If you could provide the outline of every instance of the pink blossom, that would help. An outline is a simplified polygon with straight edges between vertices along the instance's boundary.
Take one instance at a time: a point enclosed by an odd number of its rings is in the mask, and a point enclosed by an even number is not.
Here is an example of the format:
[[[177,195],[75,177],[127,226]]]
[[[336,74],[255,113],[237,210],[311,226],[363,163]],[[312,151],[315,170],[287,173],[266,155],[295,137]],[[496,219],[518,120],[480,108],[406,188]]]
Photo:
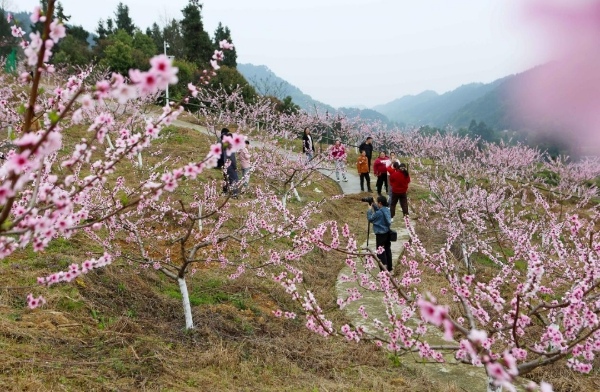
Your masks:
[[[230,43],[226,40],[223,40],[219,42],[219,45],[222,50],[223,49],[230,50],[234,48],[234,45]]]
[[[30,309],[34,309],[46,303],[46,300],[41,296],[37,297],[39,298],[34,298],[32,294],[30,292],[27,297],[28,306]]]
[[[31,23],[35,24],[40,20],[42,9],[41,11],[41,6],[37,5],[38,6],[34,6],[32,14],[30,15],[30,19]]]
[[[423,320],[437,326],[441,326],[443,321],[447,314],[447,309],[444,307],[439,305],[435,305],[428,301],[423,299],[419,299],[416,304],[420,307],[421,316]]]
[[[217,70],[221,67],[217,64],[219,63],[215,60],[210,60],[210,63],[214,70]]]
[[[25,31],[22,28],[15,25],[11,26],[11,33],[13,37],[19,38],[24,36],[25,35]]]
[[[56,20],[55,20],[51,23],[50,28],[50,34],[49,32],[50,37],[55,43],[66,36],[66,30],[64,25]]]
[[[487,332],[483,330],[472,329],[469,334],[468,336],[469,340],[475,343],[479,344],[483,344],[487,339]]]

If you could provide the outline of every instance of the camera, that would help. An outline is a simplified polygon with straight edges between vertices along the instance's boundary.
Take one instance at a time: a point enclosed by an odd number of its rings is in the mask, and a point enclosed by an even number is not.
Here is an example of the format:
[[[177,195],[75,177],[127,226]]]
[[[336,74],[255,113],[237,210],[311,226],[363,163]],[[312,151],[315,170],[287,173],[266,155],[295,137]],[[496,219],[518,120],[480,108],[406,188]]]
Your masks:
[[[374,198],[371,196],[362,198],[361,199],[362,202],[366,202],[370,205],[374,202]]]

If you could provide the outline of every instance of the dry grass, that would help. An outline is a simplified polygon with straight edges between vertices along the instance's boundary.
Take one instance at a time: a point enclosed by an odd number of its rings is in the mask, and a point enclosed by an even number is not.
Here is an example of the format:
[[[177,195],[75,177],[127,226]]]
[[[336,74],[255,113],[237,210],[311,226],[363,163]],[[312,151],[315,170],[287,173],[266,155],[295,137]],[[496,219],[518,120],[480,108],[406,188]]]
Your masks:
[[[0,391],[192,391],[203,390],[226,391],[437,391],[441,388],[432,384],[418,372],[396,364],[371,343],[349,343],[340,338],[322,338],[308,331],[301,320],[288,320],[273,318],[272,311],[280,308],[299,312],[298,308],[281,289],[268,281],[250,275],[231,281],[218,269],[204,268],[189,279],[196,330],[185,332],[177,285],[152,271],[133,271],[122,261],[79,278],[71,285],[59,285],[45,292],[48,303],[43,309],[29,310],[24,300],[27,293],[36,290],[35,279],[38,275],[63,269],[71,263],[80,260],[89,252],[101,251],[82,237],[76,236],[68,241],[56,240],[43,254],[24,249],[0,263],[0,348],[3,359],[0,363]],[[344,257],[316,250],[301,262],[307,283],[336,323],[345,322],[344,315],[336,309],[334,285]],[[161,151],[186,158],[202,158],[210,139],[192,130],[169,129]],[[347,221],[354,232],[365,236],[364,207],[357,196],[326,203],[319,219]],[[302,187],[301,194],[305,200],[316,200],[340,191],[334,181],[318,179],[318,186],[323,193],[315,192],[314,186]],[[220,172],[206,171],[198,182],[178,189],[177,196],[186,199],[193,191],[194,185],[212,179],[220,179]],[[133,181],[145,174],[132,166],[118,173]],[[89,134],[82,128],[73,130],[71,142]],[[159,159],[145,154],[145,163],[150,166]],[[299,202],[290,202],[291,208],[300,208]],[[168,166],[179,164],[173,160]]]

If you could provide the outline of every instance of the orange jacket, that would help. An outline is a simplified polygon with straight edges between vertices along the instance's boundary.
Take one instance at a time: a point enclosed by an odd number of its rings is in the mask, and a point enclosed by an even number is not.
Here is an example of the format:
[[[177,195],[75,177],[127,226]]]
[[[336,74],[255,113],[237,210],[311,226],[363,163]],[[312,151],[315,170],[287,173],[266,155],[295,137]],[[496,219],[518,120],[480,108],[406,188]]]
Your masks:
[[[364,173],[368,173],[369,171],[368,158],[365,156],[359,156],[358,158],[357,165],[357,169],[359,174]]]

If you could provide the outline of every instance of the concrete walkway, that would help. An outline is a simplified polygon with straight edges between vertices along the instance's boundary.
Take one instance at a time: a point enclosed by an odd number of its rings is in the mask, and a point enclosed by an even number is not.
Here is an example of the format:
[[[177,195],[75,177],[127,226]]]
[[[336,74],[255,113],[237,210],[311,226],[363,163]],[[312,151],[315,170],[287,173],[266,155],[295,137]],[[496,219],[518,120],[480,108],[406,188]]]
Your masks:
[[[440,391],[453,387],[459,390],[470,392],[486,391],[487,377],[483,368],[478,368],[458,363],[451,352],[444,356],[446,363],[431,363],[426,364],[416,363],[422,360],[417,354],[404,356],[399,359],[403,365],[425,373],[432,382],[439,386]],[[347,264],[339,271],[336,287],[337,297],[345,300],[353,290],[357,290],[362,294],[362,298],[345,306],[344,311],[354,327],[362,326],[367,333],[375,336],[384,337],[381,331],[375,327],[372,321],[376,319],[384,321],[389,318],[384,304],[382,291],[371,291],[361,288],[356,279],[348,282],[348,277],[352,276],[353,271]],[[398,241],[390,243],[395,267],[404,247],[410,237],[404,220],[398,215],[392,224],[392,229],[398,232]],[[352,194],[361,193],[358,174],[350,172],[346,174],[348,182],[339,182],[344,194]],[[442,333],[436,331],[432,325],[425,339],[432,345],[452,345],[452,342],[448,342],[442,339]],[[375,252],[375,234],[371,231],[367,242],[363,243],[361,248],[369,248]],[[356,260],[357,274],[366,273],[361,260]],[[412,329],[420,322],[417,315],[415,315],[409,324]],[[370,318],[366,319],[357,310],[363,305]],[[324,173],[330,177],[335,180],[335,175]],[[367,209],[365,205],[365,222]],[[379,270],[371,272],[377,274]],[[398,307],[397,312],[402,311]],[[414,226],[414,222],[409,223]]]

